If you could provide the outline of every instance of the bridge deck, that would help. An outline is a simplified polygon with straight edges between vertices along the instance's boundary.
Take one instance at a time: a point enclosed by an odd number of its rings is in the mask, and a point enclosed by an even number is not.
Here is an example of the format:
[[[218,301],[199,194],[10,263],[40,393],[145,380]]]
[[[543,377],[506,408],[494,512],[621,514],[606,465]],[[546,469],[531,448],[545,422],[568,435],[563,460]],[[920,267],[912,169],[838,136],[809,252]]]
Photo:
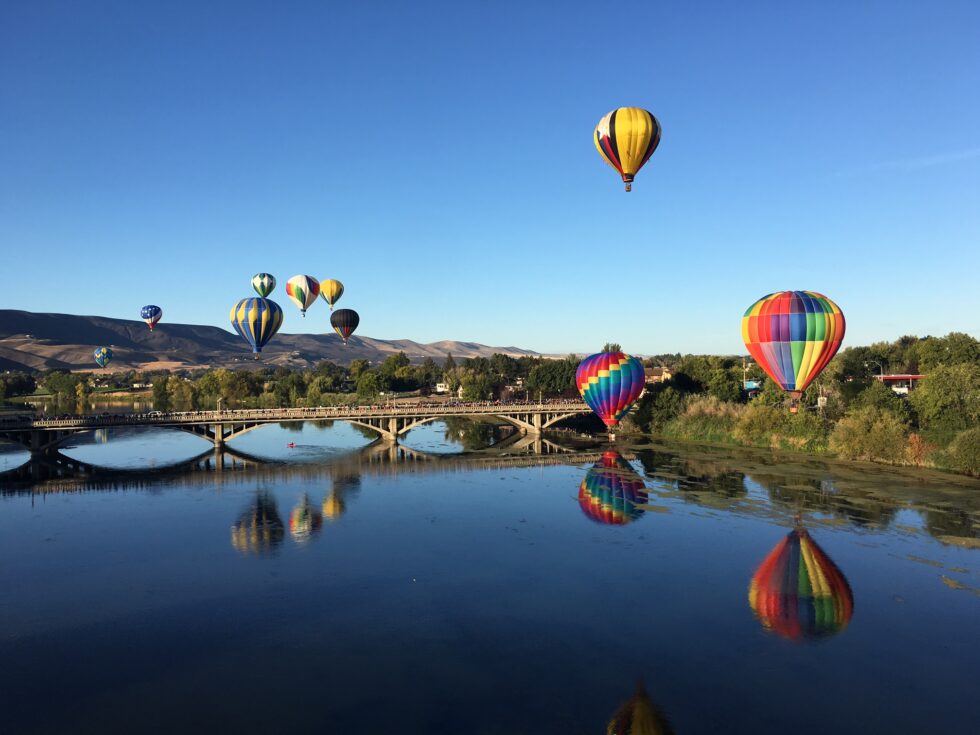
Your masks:
[[[45,418],[17,416],[0,418],[0,430],[9,431],[75,429],[128,426],[172,426],[256,423],[270,423],[296,421],[380,419],[409,419],[449,417],[498,416],[573,414],[592,410],[582,401],[557,401],[540,403],[420,404],[381,406],[347,406],[304,408],[241,409],[214,411],[162,412]]]

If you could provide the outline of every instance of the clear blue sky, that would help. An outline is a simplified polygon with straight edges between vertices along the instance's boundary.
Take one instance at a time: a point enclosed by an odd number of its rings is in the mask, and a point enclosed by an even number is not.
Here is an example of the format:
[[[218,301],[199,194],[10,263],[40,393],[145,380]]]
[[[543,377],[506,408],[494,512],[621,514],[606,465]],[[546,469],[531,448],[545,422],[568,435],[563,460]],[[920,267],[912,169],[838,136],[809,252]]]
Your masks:
[[[257,270],[275,273],[287,332],[330,331],[322,300],[303,321],[284,293],[285,278],[298,273],[339,278],[348,288],[340,304],[360,311],[360,335],[428,341],[456,339],[558,352],[596,350],[608,339],[633,352],[742,352],[739,317],[756,298],[779,289],[818,289],[838,302],[848,317],[847,345],[914,334],[980,330],[980,2],[665,3],[485,2],[7,2],[0,3],[0,246],[4,279],[0,307],[136,318],[143,303],[162,305],[166,321],[228,326],[227,315]],[[664,139],[629,194],[593,148],[591,133],[601,114],[622,105],[644,106],[660,118]]]

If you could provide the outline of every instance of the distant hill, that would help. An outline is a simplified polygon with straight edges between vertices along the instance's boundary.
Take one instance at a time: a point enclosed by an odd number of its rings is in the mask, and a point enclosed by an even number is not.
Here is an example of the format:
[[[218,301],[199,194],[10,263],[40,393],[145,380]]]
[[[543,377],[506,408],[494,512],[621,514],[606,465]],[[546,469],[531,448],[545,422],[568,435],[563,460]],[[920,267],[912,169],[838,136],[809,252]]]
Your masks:
[[[0,310],[0,370],[43,370],[47,369],[88,370],[96,368],[91,352],[98,346],[112,346],[114,357],[110,369],[174,370],[192,368],[280,366],[307,369],[323,359],[346,365],[356,358],[377,362],[400,351],[416,364],[429,356],[441,362],[449,352],[457,359],[503,353],[514,357],[539,355],[532,351],[514,347],[493,347],[471,342],[447,341],[424,344],[408,340],[385,340],[353,336],[346,347],[336,334],[279,334],[264,348],[259,360],[255,362],[247,345],[235,334],[216,327],[166,323],[159,323],[152,333],[142,321],[115,319],[106,317],[40,313],[15,310]]]

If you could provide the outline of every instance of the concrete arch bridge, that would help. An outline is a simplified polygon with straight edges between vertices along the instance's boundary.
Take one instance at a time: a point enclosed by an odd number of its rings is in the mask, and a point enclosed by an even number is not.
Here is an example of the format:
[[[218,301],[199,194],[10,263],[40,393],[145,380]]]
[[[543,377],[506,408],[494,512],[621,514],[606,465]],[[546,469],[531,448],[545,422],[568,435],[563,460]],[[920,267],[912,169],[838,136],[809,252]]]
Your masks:
[[[188,432],[212,442],[216,448],[234,438],[267,424],[300,421],[345,421],[371,429],[386,443],[396,444],[399,437],[420,426],[444,418],[458,416],[472,419],[495,418],[514,425],[521,435],[539,436],[546,429],[572,416],[590,412],[589,407],[582,401],[562,401],[550,403],[424,403],[404,405],[380,406],[256,409],[128,414],[47,418],[24,415],[6,416],[0,419],[0,439],[19,444],[35,455],[50,452],[74,435],[103,428],[136,427],[162,427]]]

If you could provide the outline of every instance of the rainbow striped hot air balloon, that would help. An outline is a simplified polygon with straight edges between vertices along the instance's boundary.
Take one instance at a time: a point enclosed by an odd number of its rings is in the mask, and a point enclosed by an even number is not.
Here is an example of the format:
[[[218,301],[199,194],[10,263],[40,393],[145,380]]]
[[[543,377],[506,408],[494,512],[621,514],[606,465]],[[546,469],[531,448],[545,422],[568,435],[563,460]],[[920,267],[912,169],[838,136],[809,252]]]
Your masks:
[[[274,336],[281,326],[283,321],[283,313],[278,304],[271,300],[255,297],[242,299],[230,311],[230,321],[235,330],[251,347],[256,356],[261,352],[263,346]]]
[[[644,370],[639,360],[622,352],[608,352],[591,355],[582,361],[576,370],[576,384],[583,399],[610,429],[617,425],[643,391],[645,384]]]
[[[624,525],[639,518],[644,512],[638,506],[646,504],[648,499],[644,482],[618,452],[608,451],[603,453],[602,459],[588,470],[580,485],[578,498],[580,507],[585,515],[597,523],[616,525]]]
[[[318,531],[322,527],[323,515],[311,503],[309,498],[305,493],[298,505],[291,511],[289,522],[290,533],[296,542],[302,543],[308,540],[314,532]]]
[[[288,297],[300,308],[302,316],[305,317],[306,310],[315,303],[320,292],[320,285],[318,280],[308,275],[296,275],[288,280],[286,286],[286,292]]]
[[[753,611],[765,627],[782,636],[796,640],[825,637],[836,634],[846,627],[852,616],[854,603],[851,589],[842,573],[804,529],[798,528],[790,532],[768,555],[754,574],[749,587],[749,603]]]
[[[842,311],[833,301],[819,293],[807,291],[785,291],[767,295],[750,306],[742,318],[742,335],[749,352],[772,380],[789,393],[795,404],[805,389],[826,366],[839,349],[845,333],[845,320]]]
[[[594,142],[602,158],[621,175],[627,192],[631,191],[631,185],[637,172],[650,158],[658,146],[661,138],[661,127],[656,117],[645,109],[632,107],[623,107],[610,112],[601,118],[594,131]]]

